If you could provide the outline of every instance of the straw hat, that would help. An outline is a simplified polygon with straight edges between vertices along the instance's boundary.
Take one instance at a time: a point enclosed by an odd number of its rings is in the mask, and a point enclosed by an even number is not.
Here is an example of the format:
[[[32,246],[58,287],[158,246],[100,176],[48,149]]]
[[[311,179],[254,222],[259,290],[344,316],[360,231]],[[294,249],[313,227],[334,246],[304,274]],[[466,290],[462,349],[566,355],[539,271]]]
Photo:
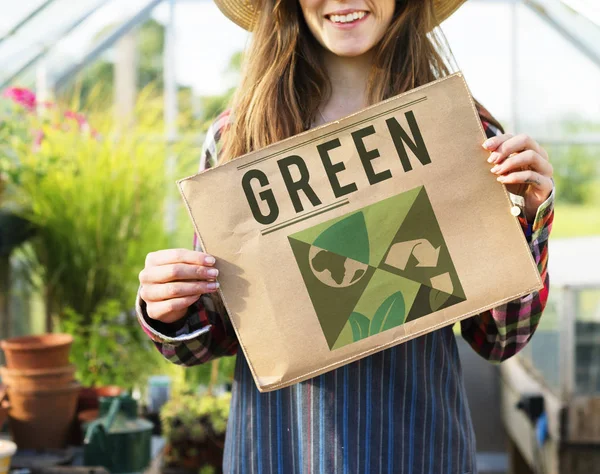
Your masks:
[[[246,30],[251,31],[254,23],[257,12],[255,8],[252,4],[251,0],[214,0],[221,12],[235,23]],[[434,6],[437,18],[440,23],[452,15],[466,0],[434,0]]]

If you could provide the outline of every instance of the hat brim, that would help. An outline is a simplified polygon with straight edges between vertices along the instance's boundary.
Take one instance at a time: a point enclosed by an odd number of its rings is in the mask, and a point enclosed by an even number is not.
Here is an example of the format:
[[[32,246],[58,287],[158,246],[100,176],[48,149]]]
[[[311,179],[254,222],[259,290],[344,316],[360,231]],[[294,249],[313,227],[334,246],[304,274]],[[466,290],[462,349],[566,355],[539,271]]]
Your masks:
[[[256,19],[257,11],[249,0],[215,0],[215,3],[225,16],[245,30],[252,31]],[[466,0],[434,0],[434,6],[437,20],[441,23],[452,15]]]

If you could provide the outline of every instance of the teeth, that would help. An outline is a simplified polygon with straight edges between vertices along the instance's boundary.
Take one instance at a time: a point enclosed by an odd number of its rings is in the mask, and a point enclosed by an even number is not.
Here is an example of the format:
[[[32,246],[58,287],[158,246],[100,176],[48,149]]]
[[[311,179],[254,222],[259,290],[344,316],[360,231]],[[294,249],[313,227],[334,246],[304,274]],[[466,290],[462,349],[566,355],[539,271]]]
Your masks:
[[[355,21],[364,18],[365,14],[367,13],[362,11],[360,12],[356,12],[350,13],[346,15],[332,15],[330,16],[330,20],[335,23],[346,23]]]

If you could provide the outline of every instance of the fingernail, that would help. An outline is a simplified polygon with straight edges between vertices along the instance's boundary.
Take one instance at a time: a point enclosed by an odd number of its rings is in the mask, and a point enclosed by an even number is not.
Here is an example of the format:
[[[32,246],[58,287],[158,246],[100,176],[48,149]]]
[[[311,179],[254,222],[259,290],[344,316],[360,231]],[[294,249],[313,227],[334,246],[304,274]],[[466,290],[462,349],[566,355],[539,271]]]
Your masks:
[[[216,261],[214,257],[210,256],[206,256],[208,257],[205,257],[205,262],[207,265],[211,265],[215,264]]]
[[[210,282],[212,283],[208,283],[207,288],[210,290],[215,290],[220,287],[218,282]]]
[[[497,165],[494,165],[496,166],[492,167],[490,171],[493,173],[495,173],[501,168]]]
[[[219,271],[217,270],[219,269],[210,269],[207,271],[207,275],[210,276],[214,277],[218,276]]]
[[[505,177],[503,176],[499,176],[498,178],[497,176],[497,181],[502,182],[504,181]]]
[[[493,160],[493,155],[490,155],[490,156],[487,160],[488,163],[492,163],[494,159]]]
[[[482,146],[486,149],[489,149],[493,147],[494,141],[493,139],[489,139],[485,141]]]

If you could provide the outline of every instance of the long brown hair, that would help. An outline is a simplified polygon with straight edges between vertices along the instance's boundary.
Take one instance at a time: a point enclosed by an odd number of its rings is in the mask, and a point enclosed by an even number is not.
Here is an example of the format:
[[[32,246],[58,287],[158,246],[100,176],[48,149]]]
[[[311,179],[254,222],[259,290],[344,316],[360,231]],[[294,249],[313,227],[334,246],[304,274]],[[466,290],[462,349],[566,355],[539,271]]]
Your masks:
[[[329,97],[331,86],[322,60],[321,47],[308,29],[297,0],[256,0],[260,13],[254,28],[252,41],[246,54],[241,83],[232,102],[233,119],[223,139],[222,161],[227,161],[302,132],[309,128],[319,107]],[[384,37],[375,47],[374,60],[368,84],[367,95],[370,105],[448,75],[449,69],[441,54],[442,46],[430,32],[437,26],[432,0],[397,0],[393,19]],[[486,120],[501,128],[490,115]]]

